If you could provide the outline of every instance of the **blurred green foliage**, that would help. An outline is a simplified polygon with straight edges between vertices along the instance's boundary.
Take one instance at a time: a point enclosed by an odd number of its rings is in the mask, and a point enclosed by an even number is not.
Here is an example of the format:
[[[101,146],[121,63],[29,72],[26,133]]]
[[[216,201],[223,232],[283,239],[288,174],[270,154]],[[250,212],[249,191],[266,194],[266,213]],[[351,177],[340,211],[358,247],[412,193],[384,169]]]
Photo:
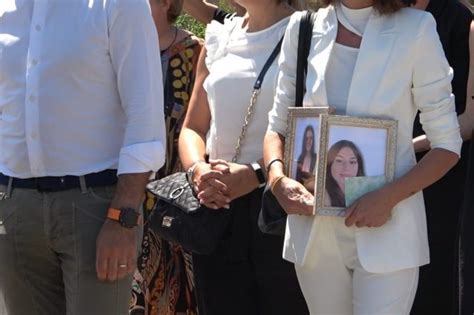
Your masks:
[[[189,15],[185,13],[178,17],[178,18],[176,22],[176,25],[181,28],[185,29],[193,33],[197,36],[201,38],[204,38],[205,30],[206,25],[202,23],[199,22]],[[218,4],[220,8],[228,12],[232,12],[234,11],[230,5],[228,4],[226,0],[219,0]]]
[[[202,23],[199,22],[189,15],[184,13],[177,18],[176,25],[180,28],[185,29],[191,32],[197,36],[201,38],[204,38],[205,28],[206,26]]]

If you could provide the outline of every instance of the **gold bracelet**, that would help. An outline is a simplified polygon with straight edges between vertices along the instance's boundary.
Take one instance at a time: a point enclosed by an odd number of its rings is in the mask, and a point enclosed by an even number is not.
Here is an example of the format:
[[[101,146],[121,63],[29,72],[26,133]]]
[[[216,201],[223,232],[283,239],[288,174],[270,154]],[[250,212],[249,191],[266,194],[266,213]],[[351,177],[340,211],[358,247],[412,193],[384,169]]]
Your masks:
[[[285,175],[281,175],[279,176],[274,180],[273,181],[271,184],[270,189],[272,193],[274,193],[274,189],[277,183],[282,180],[282,179],[286,177]]]

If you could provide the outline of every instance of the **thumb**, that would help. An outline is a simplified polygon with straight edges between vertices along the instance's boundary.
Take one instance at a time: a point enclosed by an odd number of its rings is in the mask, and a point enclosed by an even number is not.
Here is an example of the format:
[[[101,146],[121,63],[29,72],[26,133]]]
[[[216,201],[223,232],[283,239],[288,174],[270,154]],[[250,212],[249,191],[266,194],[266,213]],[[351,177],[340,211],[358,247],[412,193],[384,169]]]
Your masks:
[[[346,218],[345,222],[346,226],[350,227],[351,226],[355,223],[356,219],[356,211],[355,213],[356,205],[354,204],[347,208],[346,207],[346,212],[345,216]]]

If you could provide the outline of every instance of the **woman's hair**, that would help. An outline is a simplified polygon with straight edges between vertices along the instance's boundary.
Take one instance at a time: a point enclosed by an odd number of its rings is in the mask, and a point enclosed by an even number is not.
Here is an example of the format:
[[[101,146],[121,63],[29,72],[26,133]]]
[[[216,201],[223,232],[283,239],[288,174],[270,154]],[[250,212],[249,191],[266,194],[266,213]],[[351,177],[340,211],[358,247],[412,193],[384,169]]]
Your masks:
[[[307,9],[307,7],[306,0],[279,0],[280,4],[282,2],[286,2],[295,9],[298,10],[303,10]]]
[[[182,11],[183,4],[183,0],[170,0],[170,6],[167,13],[167,19],[170,24],[174,24],[179,16],[181,15]],[[156,0],[157,2],[162,1],[160,0]]]
[[[298,159],[298,162],[303,162],[306,153],[306,135],[309,130],[312,134],[313,138],[312,145],[310,153],[313,155],[315,154],[315,141],[316,143],[314,128],[310,125],[308,125],[305,129],[303,134],[302,143],[302,151]]]
[[[407,7],[416,4],[416,0],[373,0],[373,6],[375,10],[381,14],[390,14],[395,12],[399,10],[404,7]],[[341,0],[319,0],[323,6],[327,6]]]
[[[326,184],[325,188],[331,200],[331,207],[345,207],[345,196],[332,176],[331,169],[333,163],[336,157],[340,150],[346,147],[352,150],[357,160],[358,164],[357,176],[365,176],[365,170],[363,157],[359,149],[352,141],[346,140],[340,140],[331,146],[327,154],[326,180]]]

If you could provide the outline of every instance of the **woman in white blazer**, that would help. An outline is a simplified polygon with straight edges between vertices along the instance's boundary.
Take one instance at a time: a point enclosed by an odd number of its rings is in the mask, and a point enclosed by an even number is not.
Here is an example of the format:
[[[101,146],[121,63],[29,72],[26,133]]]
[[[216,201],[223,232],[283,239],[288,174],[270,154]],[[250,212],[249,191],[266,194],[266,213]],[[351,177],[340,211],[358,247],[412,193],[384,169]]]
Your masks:
[[[299,183],[284,176],[283,164],[273,162],[282,159],[286,132],[287,107],[294,105],[297,49],[300,13],[293,14],[287,29],[280,59],[280,74],[273,108],[269,115],[269,125],[264,144],[264,159],[269,168],[269,181],[278,200],[289,214],[283,257],[295,263],[299,280],[310,310],[311,314],[408,314],[412,305],[418,279],[418,267],[430,262],[422,190],[443,176],[458,161],[461,143],[451,87],[452,72],[445,58],[432,16],[422,11],[402,7],[401,2],[394,0],[339,0],[318,11],[313,30],[304,101],[304,106],[335,106],[337,113],[353,116],[394,119],[398,121],[398,132],[395,180],[378,190],[367,194],[348,207],[346,218],[311,216],[312,207],[304,202],[313,196]],[[433,149],[416,165],[412,141],[413,121],[417,110],[421,110],[421,121]],[[290,214],[303,214],[308,216],[295,217]]]

